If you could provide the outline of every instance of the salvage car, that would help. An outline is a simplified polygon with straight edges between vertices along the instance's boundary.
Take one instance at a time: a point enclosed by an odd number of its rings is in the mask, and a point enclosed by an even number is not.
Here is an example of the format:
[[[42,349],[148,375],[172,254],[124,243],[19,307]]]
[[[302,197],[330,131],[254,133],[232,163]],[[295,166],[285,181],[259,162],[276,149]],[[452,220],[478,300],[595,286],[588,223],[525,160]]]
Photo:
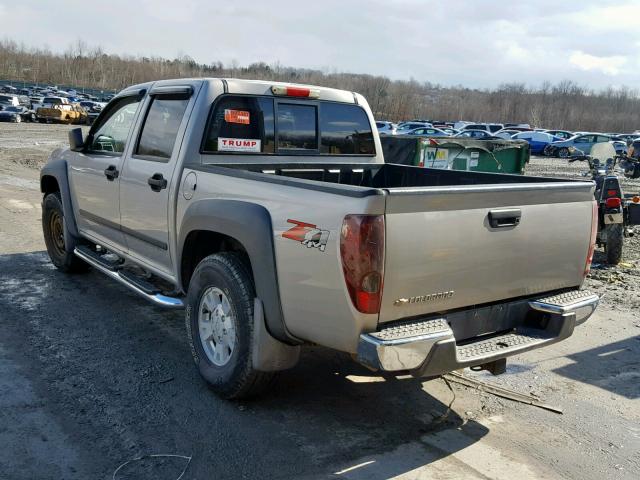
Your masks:
[[[530,146],[530,150],[531,154],[540,155],[544,152],[546,147],[554,142],[561,141],[562,139],[545,132],[531,131],[514,134],[511,138],[515,140],[524,140],[528,142]]]
[[[90,121],[86,110],[79,105],[75,104],[57,104],[59,105],[54,105],[39,107],[36,111],[37,120],[41,123],[54,123],[77,124],[86,124]]]
[[[573,132],[562,130],[544,130],[545,132],[550,134],[563,140],[569,139],[575,135]]]
[[[420,127],[403,133],[406,135],[426,136],[433,137],[438,137],[451,136],[443,130],[436,128]]]
[[[591,148],[598,143],[607,142],[611,141],[611,137],[598,133],[581,133],[571,137],[569,139],[556,141],[548,145],[544,151],[545,155],[553,156],[557,156],[561,158],[567,158],[576,150],[581,152],[587,156],[590,152]]]
[[[19,106],[20,104],[18,97],[14,95],[0,94],[0,103],[15,106]]]
[[[85,137],[80,127],[69,131],[69,148],[54,150],[41,172],[43,234],[50,260],[61,272],[74,273],[91,266],[157,306],[184,310],[187,336],[196,367],[214,391],[226,399],[255,395],[268,386],[274,372],[295,366],[303,345],[319,345],[352,354],[358,362],[380,372],[430,377],[470,366],[503,373],[507,357],[565,339],[594,312],[599,297],[580,289],[592,261],[597,221],[592,182],[385,164],[374,118],[364,97],[350,91],[273,82],[214,78],[163,80],[125,88],[105,108]],[[85,295],[105,295],[104,286],[87,277]],[[117,302],[118,289],[110,293]]]
[[[376,128],[378,129],[378,133],[381,134],[395,134],[396,129],[396,125],[394,123],[387,121],[376,121]]]
[[[15,123],[26,122],[31,122],[35,120],[35,116],[34,112],[22,106],[8,106],[0,110],[0,122],[11,122]]]
[[[454,137],[465,138],[473,138],[482,140],[486,140],[498,138],[486,130],[464,129],[458,133],[454,135]]]

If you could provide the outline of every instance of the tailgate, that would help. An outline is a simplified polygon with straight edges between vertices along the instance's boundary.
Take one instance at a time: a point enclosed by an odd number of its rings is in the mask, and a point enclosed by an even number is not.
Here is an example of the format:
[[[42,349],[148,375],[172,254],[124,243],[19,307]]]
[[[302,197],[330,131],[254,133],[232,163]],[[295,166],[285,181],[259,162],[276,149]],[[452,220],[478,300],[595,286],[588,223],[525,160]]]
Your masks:
[[[558,182],[549,183],[387,189],[386,208],[385,272],[380,322],[384,322],[576,286],[582,283],[590,236],[593,196],[591,182]]]

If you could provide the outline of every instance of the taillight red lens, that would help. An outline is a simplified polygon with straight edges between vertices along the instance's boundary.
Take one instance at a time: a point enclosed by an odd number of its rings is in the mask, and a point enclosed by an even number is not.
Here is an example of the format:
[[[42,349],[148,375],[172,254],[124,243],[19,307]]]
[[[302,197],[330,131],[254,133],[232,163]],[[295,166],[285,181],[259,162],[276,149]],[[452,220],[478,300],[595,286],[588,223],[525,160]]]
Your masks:
[[[618,195],[618,191],[616,190],[607,190],[607,195],[608,197],[612,197]]]
[[[384,249],[385,227],[383,216],[365,215],[347,215],[344,219],[341,231],[340,250],[344,276],[347,288],[354,307],[361,313],[377,314],[380,310],[383,286],[384,264]]]
[[[591,266],[595,249],[595,245],[597,236],[598,224],[598,206],[595,200],[592,203],[592,214],[591,233],[584,273],[584,277],[586,277],[590,271]]]
[[[620,206],[621,204],[621,199],[616,197],[614,198],[610,198],[606,199],[605,204],[607,208],[616,208]]]

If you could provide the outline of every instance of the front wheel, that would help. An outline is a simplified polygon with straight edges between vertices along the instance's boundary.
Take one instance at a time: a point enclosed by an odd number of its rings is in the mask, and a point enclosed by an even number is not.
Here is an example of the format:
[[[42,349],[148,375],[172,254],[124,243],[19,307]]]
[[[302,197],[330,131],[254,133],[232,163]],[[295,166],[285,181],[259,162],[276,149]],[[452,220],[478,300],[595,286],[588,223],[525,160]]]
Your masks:
[[[623,224],[609,224],[607,228],[605,250],[608,264],[614,265],[618,264],[622,259],[622,257],[624,234]]]
[[[561,158],[568,158],[569,156],[569,152],[568,148],[564,147],[561,147],[558,152],[558,156]]]
[[[242,256],[236,253],[227,252],[208,256],[199,263],[192,276],[188,291],[185,321],[192,354],[201,375],[219,396],[229,399],[239,399],[256,395],[265,389],[273,378],[273,374],[254,370],[252,361],[255,291],[251,275]]]
[[[57,192],[46,195],[43,202],[42,213],[42,224],[45,243],[49,256],[53,264],[60,270],[66,273],[73,273],[88,271],[88,265],[80,259],[73,253],[74,245],[66,245],[65,238],[64,213],[60,193]]]

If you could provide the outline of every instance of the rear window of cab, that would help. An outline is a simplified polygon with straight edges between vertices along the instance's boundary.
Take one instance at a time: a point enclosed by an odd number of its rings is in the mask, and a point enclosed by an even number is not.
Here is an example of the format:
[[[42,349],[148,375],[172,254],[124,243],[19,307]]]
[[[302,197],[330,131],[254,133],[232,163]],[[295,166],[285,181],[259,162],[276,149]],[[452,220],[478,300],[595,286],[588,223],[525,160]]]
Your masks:
[[[375,150],[372,130],[365,110],[358,105],[324,101],[298,101],[293,99],[262,96],[226,95],[214,102],[201,148],[202,154],[271,154],[284,155],[293,154],[316,155],[375,155]]]

